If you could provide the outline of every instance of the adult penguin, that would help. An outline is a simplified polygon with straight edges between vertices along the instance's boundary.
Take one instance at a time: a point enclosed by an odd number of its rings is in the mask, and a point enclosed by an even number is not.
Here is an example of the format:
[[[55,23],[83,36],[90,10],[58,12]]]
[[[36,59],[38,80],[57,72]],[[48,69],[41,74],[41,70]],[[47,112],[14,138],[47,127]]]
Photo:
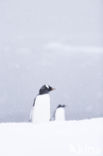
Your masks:
[[[49,93],[54,90],[54,88],[48,85],[43,85],[40,89],[38,94],[34,100],[32,109],[30,117],[30,119],[32,122],[33,123],[39,123],[48,122],[50,119],[50,97]]]

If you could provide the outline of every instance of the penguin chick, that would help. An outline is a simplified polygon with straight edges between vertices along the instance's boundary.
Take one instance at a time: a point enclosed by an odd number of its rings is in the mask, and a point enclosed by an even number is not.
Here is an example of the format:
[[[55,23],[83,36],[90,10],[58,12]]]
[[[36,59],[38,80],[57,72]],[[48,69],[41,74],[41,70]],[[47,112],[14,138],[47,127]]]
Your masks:
[[[59,104],[56,109],[55,114],[55,120],[58,121],[64,121],[65,119],[65,109],[66,105],[63,105]]]

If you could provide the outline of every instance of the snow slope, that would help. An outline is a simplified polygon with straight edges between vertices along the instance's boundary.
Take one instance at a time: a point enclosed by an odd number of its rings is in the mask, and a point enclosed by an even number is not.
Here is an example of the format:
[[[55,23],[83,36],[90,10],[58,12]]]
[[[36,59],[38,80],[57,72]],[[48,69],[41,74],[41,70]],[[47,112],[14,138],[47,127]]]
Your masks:
[[[44,124],[33,125],[32,123],[1,123],[0,126],[0,156],[52,156],[99,156],[103,156],[103,118],[98,118],[94,119],[77,121],[52,122]]]

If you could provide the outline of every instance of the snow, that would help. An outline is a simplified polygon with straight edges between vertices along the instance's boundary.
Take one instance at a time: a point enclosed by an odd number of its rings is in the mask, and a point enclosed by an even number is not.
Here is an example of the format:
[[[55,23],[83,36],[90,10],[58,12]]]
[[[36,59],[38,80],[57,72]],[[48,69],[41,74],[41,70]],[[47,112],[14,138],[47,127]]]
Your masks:
[[[77,121],[68,121],[58,122],[54,121],[43,124],[22,123],[1,123],[0,126],[0,155],[3,156],[36,156],[67,156],[103,156],[103,118],[94,118],[96,119],[92,119]]]

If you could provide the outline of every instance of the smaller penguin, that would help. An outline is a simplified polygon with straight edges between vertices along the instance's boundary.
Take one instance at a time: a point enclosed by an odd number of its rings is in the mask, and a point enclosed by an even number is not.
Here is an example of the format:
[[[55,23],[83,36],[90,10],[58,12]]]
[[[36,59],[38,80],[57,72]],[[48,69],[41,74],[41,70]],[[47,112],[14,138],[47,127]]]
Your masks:
[[[55,113],[55,120],[58,121],[64,121],[65,119],[65,109],[66,105],[61,105],[61,104],[57,106]]]
[[[48,85],[43,85],[40,89],[38,94],[34,100],[32,110],[30,116],[30,120],[28,120],[33,122],[31,123],[41,123],[50,121],[50,97],[49,93],[55,89],[55,88],[52,87]]]

